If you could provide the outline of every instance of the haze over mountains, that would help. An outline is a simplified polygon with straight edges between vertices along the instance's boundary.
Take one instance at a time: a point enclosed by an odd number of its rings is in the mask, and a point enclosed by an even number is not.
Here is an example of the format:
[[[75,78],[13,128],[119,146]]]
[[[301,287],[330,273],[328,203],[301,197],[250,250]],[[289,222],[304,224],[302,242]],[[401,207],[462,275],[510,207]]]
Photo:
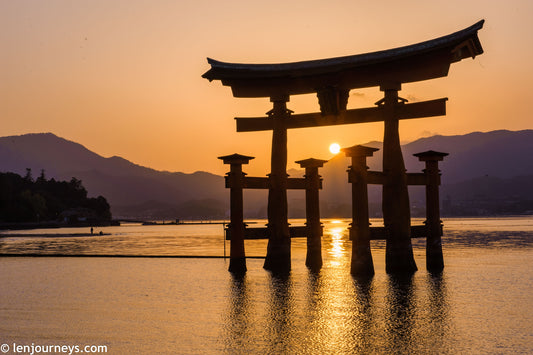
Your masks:
[[[44,133],[0,138],[0,162],[2,171],[11,171],[24,175],[27,168],[31,168],[34,176],[38,176],[43,168],[48,178],[69,180],[73,177],[81,179],[90,196],[103,195],[111,205],[114,217],[129,211],[131,216],[140,216],[136,211],[156,216],[167,210],[173,216],[162,216],[168,218],[175,218],[176,213],[182,213],[181,209],[190,209],[190,215],[185,214],[183,218],[194,218],[203,217],[195,210],[204,203],[206,213],[223,212],[226,195],[222,177],[204,172],[198,172],[191,174],[164,172],[140,166],[119,157],[104,158],[90,151],[81,145],[58,137],[50,133]]]
[[[477,132],[464,135],[448,136],[434,136],[420,139],[402,146],[407,172],[420,172],[425,166],[413,154],[429,150],[450,153],[438,166],[442,173],[440,195],[443,214],[448,216],[463,215],[494,215],[533,212],[533,139],[533,130],[511,131],[500,130],[485,133]],[[346,158],[336,157],[326,164],[322,173],[330,179],[331,184],[324,186],[324,195],[331,197],[342,198],[351,192],[342,183],[346,178],[340,166],[348,165],[342,161]],[[424,187],[410,187],[410,201],[414,215],[422,215],[425,198]],[[370,170],[382,170],[382,142],[371,142],[364,145],[381,149],[366,161]],[[369,198],[371,202],[371,212],[375,217],[380,214],[381,187],[369,186]],[[337,189],[333,194],[328,189]]]
[[[186,173],[158,171],[137,165],[119,157],[104,158],[80,145],[48,133],[0,137],[0,170],[15,172],[23,176],[30,167],[35,178],[44,168],[47,178],[70,180],[72,176],[81,179],[90,196],[104,195],[111,205],[113,217],[122,217],[164,219],[196,219],[227,218],[229,193],[224,187],[224,177],[205,172]],[[486,133],[477,132],[458,136],[435,136],[421,139],[402,146],[407,170],[411,172],[420,172],[425,166],[411,155],[428,149],[450,153],[440,165],[442,173],[441,197],[444,215],[479,215],[523,213],[533,210],[533,130],[513,131],[500,130]],[[330,160],[321,170],[324,188],[321,192],[322,216],[350,216],[350,191],[346,170],[350,161],[341,153]],[[249,191],[245,191],[245,203],[248,217],[266,217],[266,191]],[[300,191],[291,191],[289,195],[290,214],[294,217],[303,217],[304,205],[304,194]],[[423,213],[424,187],[412,188],[411,200],[414,215]],[[371,212],[375,216],[379,215],[380,187],[372,186],[370,190]],[[371,170],[381,170],[381,150],[367,161]],[[371,142],[364,145],[381,148],[381,142]],[[302,173],[297,171],[290,171],[291,177]]]

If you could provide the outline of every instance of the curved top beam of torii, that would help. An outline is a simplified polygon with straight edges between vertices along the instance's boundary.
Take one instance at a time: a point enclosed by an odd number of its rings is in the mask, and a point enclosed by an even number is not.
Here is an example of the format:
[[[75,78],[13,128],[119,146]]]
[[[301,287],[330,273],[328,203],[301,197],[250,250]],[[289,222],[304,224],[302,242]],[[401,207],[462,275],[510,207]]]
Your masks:
[[[351,89],[376,86],[395,85],[447,76],[450,64],[474,56],[484,53],[477,32],[483,27],[484,19],[469,27],[449,35],[412,45],[369,53],[326,59],[276,64],[252,64],[226,63],[207,58],[212,68],[201,76],[209,80],[221,80],[223,85],[230,86],[235,97],[275,97],[318,92],[324,90],[347,91]]]

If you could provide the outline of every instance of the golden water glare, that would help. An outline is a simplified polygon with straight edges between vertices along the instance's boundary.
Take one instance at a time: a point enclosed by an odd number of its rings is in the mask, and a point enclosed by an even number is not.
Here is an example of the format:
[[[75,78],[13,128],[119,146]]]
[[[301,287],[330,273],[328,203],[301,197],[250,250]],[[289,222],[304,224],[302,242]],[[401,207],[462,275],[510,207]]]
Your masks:
[[[227,273],[228,261],[221,258],[38,258],[32,257],[0,258],[0,275],[2,310],[0,314],[0,333],[11,343],[45,343],[55,338],[74,343],[103,342],[114,353],[236,353],[301,354],[389,354],[471,353],[474,348],[480,353],[531,353],[531,347],[523,342],[529,336],[531,307],[529,272],[532,267],[533,224],[531,216],[508,219],[446,219],[445,247],[447,266],[442,274],[431,274],[423,270],[425,241],[414,241],[414,253],[421,270],[409,277],[394,277],[385,273],[385,244],[373,240],[372,249],[376,274],[371,280],[356,279],[350,275],[351,243],[348,236],[349,219],[323,220],[324,234],[322,247],[324,264],[319,273],[312,272],[305,267],[306,238],[294,238],[292,245],[292,268],[290,275],[275,275],[264,270],[262,259],[248,258],[246,276],[234,276]],[[222,255],[222,229],[220,225],[204,225],[103,227],[104,236],[98,238],[70,237],[0,237],[0,253],[52,253],[99,254],[174,255]],[[264,255],[267,246],[264,240],[247,240],[248,255]],[[54,230],[41,230],[53,235]],[[73,233],[82,229],[67,229]]]
[[[329,233],[331,236],[331,248],[328,253],[334,258],[330,261],[331,265],[337,266],[341,265],[339,259],[344,255],[345,251],[343,239],[343,236],[346,231],[346,227],[340,226],[334,227],[329,228]],[[335,225],[335,224],[339,224],[343,223],[339,220],[334,220],[330,222]]]

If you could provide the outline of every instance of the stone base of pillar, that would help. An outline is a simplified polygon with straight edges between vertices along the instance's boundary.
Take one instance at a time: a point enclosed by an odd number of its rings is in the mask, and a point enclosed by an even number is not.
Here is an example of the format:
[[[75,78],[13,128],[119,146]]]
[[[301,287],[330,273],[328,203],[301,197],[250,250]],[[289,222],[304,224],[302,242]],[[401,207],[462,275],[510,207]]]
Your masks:
[[[352,253],[351,266],[351,274],[356,277],[372,277],[375,273],[373,264],[373,260],[371,252],[370,247],[360,247],[356,246],[354,241],[352,248],[355,248]]]
[[[437,219],[429,222],[428,221],[424,222],[430,227],[428,236],[426,240],[426,269],[431,272],[440,272],[444,269],[444,265],[442,249],[442,242],[441,238],[442,232],[442,225],[440,219],[435,218]]]
[[[412,247],[411,245],[398,247],[400,246],[389,245],[392,244],[387,242],[386,251],[386,272],[390,274],[398,274],[413,273],[417,271],[418,269],[415,262]]]
[[[426,249],[426,270],[433,272],[439,272],[443,270],[444,266],[442,250],[442,246],[440,245],[432,245],[434,246],[429,245]]]
[[[290,272],[291,266],[291,252],[290,239],[288,243],[278,242],[269,239],[269,244],[267,248],[267,253],[264,264],[263,268],[269,271],[276,273],[286,273]]]
[[[239,274],[244,273],[247,271],[246,262],[246,258],[244,257],[231,257],[230,260],[229,268],[228,270],[233,273]]]
[[[305,265],[312,271],[314,272],[318,272],[321,268],[323,264],[320,245],[316,248],[312,248],[308,247],[307,252]]]
[[[307,244],[307,251],[305,265],[313,272],[318,272],[321,268],[323,264],[322,256],[321,252],[322,244],[321,240],[322,234],[322,225],[318,220],[313,222],[307,222],[306,224],[308,229]],[[315,215],[319,215],[318,210]]]

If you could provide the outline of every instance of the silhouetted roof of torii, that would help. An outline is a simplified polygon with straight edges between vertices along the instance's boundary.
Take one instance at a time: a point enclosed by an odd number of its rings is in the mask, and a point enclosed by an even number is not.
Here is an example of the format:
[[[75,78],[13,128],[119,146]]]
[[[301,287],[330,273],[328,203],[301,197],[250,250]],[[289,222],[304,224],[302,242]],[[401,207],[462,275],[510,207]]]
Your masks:
[[[211,69],[201,76],[209,80],[221,80],[223,85],[231,86],[234,97],[271,97],[275,96],[312,93],[324,88],[331,87],[342,89],[351,89],[419,81],[446,76],[451,63],[484,53],[476,32],[483,27],[484,19],[474,25],[449,35],[412,45],[369,53],[325,59],[275,64],[251,64],[227,63],[208,58]]]

